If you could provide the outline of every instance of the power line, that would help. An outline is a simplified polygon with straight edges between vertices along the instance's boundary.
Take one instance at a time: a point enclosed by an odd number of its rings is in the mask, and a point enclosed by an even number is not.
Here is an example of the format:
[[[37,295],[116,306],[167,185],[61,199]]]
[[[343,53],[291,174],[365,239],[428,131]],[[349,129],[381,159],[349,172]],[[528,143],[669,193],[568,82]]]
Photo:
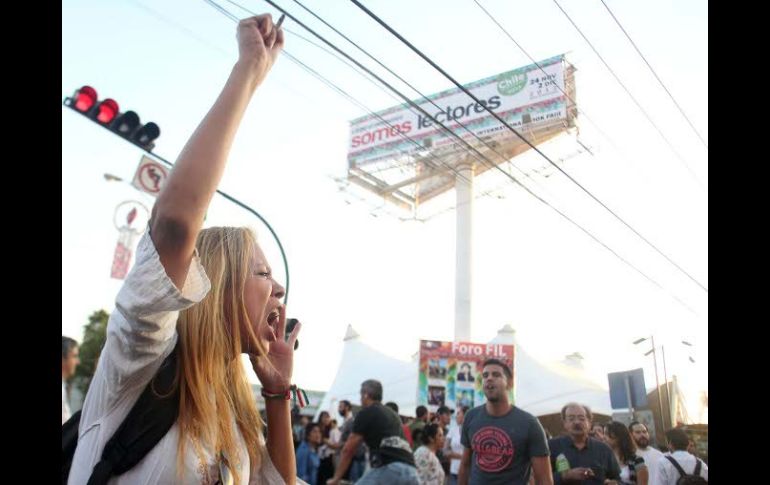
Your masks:
[[[439,122],[416,104],[350,56],[311,29],[287,12],[272,2],[267,2],[280,11],[325,43],[354,63],[361,69],[394,92],[400,98],[432,120],[445,132],[459,140],[467,146],[466,151],[470,152],[470,148],[479,155],[474,157],[483,164],[486,160],[488,166],[495,167],[494,163],[462,139],[441,122]],[[355,43],[304,6],[300,4],[305,9],[340,35],[385,69],[404,83],[437,108],[441,109],[438,105],[389,68],[372,56],[366,51],[359,47]],[[508,161],[506,157],[497,152],[494,148],[459,121],[455,122],[463,128],[497,155],[504,161]],[[440,159],[439,162],[451,170],[460,178],[467,182],[469,180]],[[231,0],[226,0],[252,15],[257,15],[250,10]],[[514,168],[531,180],[530,176],[512,164]],[[379,115],[366,108],[371,114],[384,121]],[[413,143],[417,143],[412,138],[408,137]],[[424,148],[418,142],[418,148]],[[534,184],[540,185],[534,180]],[[392,127],[388,122],[388,127]],[[351,67],[347,62],[345,64]],[[517,184],[521,183],[516,180]]]
[[[584,108],[577,107],[577,102],[565,91],[557,84],[555,84],[556,88],[566,96],[573,104],[578,113],[582,115],[598,132],[616,151],[624,160],[628,166],[635,172],[638,177],[643,178],[646,182],[651,184],[650,180],[645,174],[641,172],[637,166],[628,161],[629,155],[615,143],[613,139],[605,132],[601,128],[589,115]],[[515,40],[508,30],[503,27],[497,20],[478,0],[473,0],[478,6],[502,31],[514,44],[520,50],[545,74],[547,74],[543,68],[523,47],[520,43]],[[593,152],[589,149],[578,139],[577,143],[584,147],[588,153],[594,156]]]
[[[240,22],[240,19],[236,16],[222,7],[217,3],[212,0],[203,0],[224,15],[235,22],[236,24]]]
[[[307,26],[270,0],[265,0],[272,6],[336,51],[343,55],[391,90],[402,99],[435,121],[437,125],[441,126],[450,134],[477,154],[479,160],[491,163],[486,157],[456,134],[447,128],[440,122],[431,116],[402,93],[380,78],[364,66]],[[498,165],[493,166],[539,201],[549,207],[589,236],[627,265],[639,273],[656,286],[667,293],[676,301],[693,313],[699,315],[695,311],[679,298],[631,263],[603,242],[564,213],[533,192],[514,177],[503,170]],[[294,57],[288,55],[307,70],[326,82],[333,89],[347,98],[354,99],[338,87]],[[380,115],[373,113],[376,117]]]
[[[431,119],[468,148],[471,152],[475,152],[478,161],[492,163],[484,155],[425,111],[404,95],[371,71],[310,28],[270,0],[264,0],[278,10],[333,49],[349,59],[395,93],[406,102]],[[661,285],[633,265],[569,217],[536,194],[514,177],[493,163],[494,167],[541,202],[551,208],[563,217],[576,226],[607,249],[622,261],[640,273],[658,287],[664,289]],[[557,168],[564,173],[562,169],[552,162],[535,147],[509,126],[505,121],[501,120],[509,128]],[[697,315],[695,311],[674,295],[669,292],[675,300]],[[468,94],[465,88],[454,81],[460,88]],[[500,120],[496,113],[492,112],[485,106],[487,110]]]
[[[180,24],[175,21],[170,19],[151,8],[136,0],[128,0],[130,3],[139,8],[149,15],[162,22],[164,22],[182,31],[192,38],[204,45],[226,56],[227,52],[219,46],[213,44],[207,40],[198,36],[195,32]]]
[[[300,21],[271,0],[264,0],[269,4],[280,11],[306,30],[311,33],[333,49],[344,56],[396,94],[401,99],[425,116],[429,118],[447,133],[455,138],[466,147],[469,153],[474,152],[476,159],[482,163],[486,163],[490,168],[494,168],[498,170],[518,185],[528,191],[530,190],[519,181],[495,164],[475,148],[446,126],[428,113],[421,107],[374,73],[316,32]],[[482,142],[486,144],[486,142],[458,121],[457,124],[465,129]],[[513,131],[531,147],[539,152],[539,150],[521,135]],[[380,63],[386,69],[411,87],[410,85],[396,74]],[[413,87],[412,88],[420,94],[435,106],[439,108],[434,102],[423,95]],[[508,159],[498,153],[491,147],[487,143],[487,146],[500,156],[505,162]],[[254,13],[246,9],[243,9],[254,15]],[[232,4],[234,0],[226,0]],[[520,171],[516,166],[512,164],[513,167]],[[496,114],[490,111],[493,115],[497,116]]]
[[[297,4],[331,29],[360,51],[394,76],[435,107],[441,109],[436,103],[407,81],[385,65],[380,61],[345,35],[314,12],[297,0],[294,0]],[[498,152],[485,140],[477,135],[460,121],[455,120],[457,124],[505,161],[508,159]],[[542,189],[545,190],[536,180],[532,179],[530,175],[521,170],[513,164],[511,165],[524,176],[531,180]],[[331,46],[328,41],[309,29],[302,23],[290,16],[295,21],[317,37]],[[451,169],[458,177],[467,182],[469,181],[466,177],[458,172],[442,161],[439,162]],[[232,0],[225,0],[252,15],[256,14]],[[451,134],[453,133],[450,129],[441,124],[440,127]],[[271,5],[285,13],[285,11],[281,10],[278,6],[269,2]],[[494,165],[494,163],[487,159],[487,161],[490,165]],[[345,62],[347,66],[352,68],[349,63]],[[370,71],[365,69],[366,72],[372,75]],[[373,111],[366,109],[373,114]],[[350,57],[343,53],[346,57]],[[367,80],[372,81],[368,77]],[[376,85],[380,88],[382,86]],[[432,116],[431,119],[435,121]],[[336,58],[341,60],[339,57]]]
[[[694,310],[681,300],[616,253],[590,233],[546,202],[530,192],[529,193],[564,217],[570,222],[578,227],[621,260],[639,273],[660,289],[664,291],[690,311],[697,314]],[[294,62],[318,79],[323,83],[343,96],[350,102],[374,115],[386,124],[390,124],[380,117],[370,109],[339,88],[333,83],[294,57],[284,50],[284,53]],[[218,193],[235,204],[240,206],[253,214],[263,221],[275,238],[283,255],[283,249],[280,242],[272,229],[264,218],[250,208],[228,194],[217,189]],[[156,15],[159,19],[172,24],[197,40],[204,41],[188,29],[175,23],[171,22],[167,18]],[[203,0],[218,9],[225,16],[237,23],[239,19],[226,10],[217,5],[209,0]],[[294,32],[289,31],[292,35],[297,36],[317,47],[332,55],[334,54],[321,46],[306,38]],[[152,155],[171,167],[173,164],[159,155],[154,153]],[[419,143],[409,137],[401,134],[411,142],[419,147]],[[486,191],[481,196],[488,195],[500,187]],[[288,295],[288,269],[285,267],[287,276],[287,297]],[[511,161],[509,159],[508,163],[516,168]],[[334,55],[338,60],[343,61],[340,57]],[[217,45],[216,49],[223,52]],[[460,173],[455,172],[458,176],[462,177]],[[435,155],[429,154],[435,159]],[[143,5],[133,2],[139,6]],[[345,64],[352,68],[347,62]],[[150,13],[158,13],[154,11]]]
[[[146,11],[149,14],[159,20],[179,29],[189,36],[211,48],[223,54],[226,52],[218,46],[214,46],[186,27],[175,22],[153,10],[134,0],[128,0],[132,3]],[[390,92],[360,71],[343,58],[312,40],[284,27],[284,30],[325,52],[350,68],[388,95],[394,99],[398,99]],[[458,172],[438,158],[433,153],[429,153],[430,157],[440,163],[445,165],[449,170],[454,172],[457,177],[463,180],[468,181],[467,177]],[[238,21],[236,16],[207,0],[204,0],[233,21]],[[311,72],[329,87],[335,89],[333,84],[321,76]],[[371,110],[365,106],[357,103],[357,101],[352,97],[350,101],[359,107],[373,114]],[[421,148],[420,144],[409,137],[399,132],[399,135]],[[250,15],[254,13],[236,3],[236,6],[247,11]],[[413,165],[417,162],[412,162],[401,166]],[[392,128],[389,122],[382,120],[387,125]],[[407,151],[401,154],[409,155]],[[392,166],[382,170],[392,169]],[[297,59],[292,57],[291,61]]]
[[[291,60],[305,69],[325,84],[339,93],[361,108],[369,112],[391,128],[394,128],[391,124],[339,88],[333,83],[290,54],[286,49],[283,49],[284,54]],[[224,15],[236,23],[240,22],[239,18],[212,0],[203,0],[212,6]],[[443,164],[460,178],[464,178],[467,183],[468,179],[463,176],[450,166],[438,158],[434,154],[433,158]],[[419,148],[423,148],[419,143],[398,130],[399,135],[409,140]],[[233,4],[252,15],[257,15],[248,9],[230,0],[226,0],[230,3]],[[331,54],[332,53],[306,38],[302,37],[305,40]],[[344,63],[352,68],[347,62]],[[343,60],[336,56],[336,59]]]
[[[439,110],[441,107],[418,89],[348,37],[298,0],[294,0],[298,5],[336,33],[411,89],[421,97]],[[459,120],[455,120],[457,124],[461,127],[503,160],[508,162],[515,169],[530,180],[541,189],[550,194],[550,192],[527,173],[522,170],[500,153],[484,139],[480,137],[461,122]],[[444,160],[436,159],[443,165],[450,169],[459,178],[469,183],[469,179],[452,167],[442,161]],[[251,15],[255,15],[255,13],[232,0],[226,0],[230,3],[245,11]],[[378,115],[368,108],[364,107],[369,113],[375,116],[392,128],[391,124],[386,122]],[[359,74],[362,74],[347,62],[335,55],[334,57],[340,60]],[[421,148],[423,147],[410,137],[406,136],[412,143]],[[383,89],[382,87],[371,79],[363,76],[369,81],[375,84],[378,88]],[[494,162],[484,157],[489,166],[495,166]],[[442,125],[440,126],[452,135],[452,131]],[[321,47],[311,41],[308,41],[314,46]],[[390,96],[395,98],[390,92],[386,91]],[[433,159],[437,158],[431,153]],[[320,38],[315,32],[313,34]],[[471,153],[467,148],[466,152]],[[329,52],[327,49],[322,50]]]
[[[352,103],[360,108],[365,110],[385,124],[390,128],[394,128],[392,124],[373,111],[355,98],[350,95],[345,91],[313,69],[295,57],[290,54],[284,49],[284,53],[296,64],[300,66],[327,86],[332,89]],[[449,170],[454,172],[456,176],[463,179],[467,182],[470,181],[452,167],[435,155],[429,152],[429,156],[433,159],[442,164]],[[407,135],[399,131],[400,136],[410,142],[418,148],[424,148],[421,144]],[[406,152],[401,153],[405,155],[410,155]]]
[[[440,106],[414,86],[387,66],[329,23],[303,4],[298,0],[293,0],[298,5],[340,36],[357,49],[415,92],[422,98],[438,109],[442,109]],[[504,161],[508,161],[508,158],[496,151],[487,141],[480,137],[459,120],[455,120],[458,125],[484,145],[491,151],[500,157]],[[539,188],[548,191],[528,174],[511,162],[511,165],[520,173],[534,182]],[[494,163],[487,159],[490,164],[495,165]],[[233,0],[226,0],[232,2]]]
[[[707,288],[652,243],[576,180],[524,137],[507,122],[487,106],[482,104],[482,107],[521,139],[582,190],[603,207],[618,220],[692,281],[705,291],[708,292]],[[357,0],[350,0],[358,7],[421,57],[476,102],[480,104],[480,100],[445,71],[386,23]],[[265,0],[267,1],[272,4],[272,0]]]
[[[541,65],[526,51],[496,19],[493,15],[484,8],[478,0],[473,0],[476,4],[502,31],[530,60],[542,73],[547,75],[547,73]],[[557,84],[553,85],[568,99],[572,102],[572,106],[590,122],[604,138],[608,140],[618,151],[620,151],[609,136],[591,119],[584,109],[578,107],[577,102],[563,89]],[[593,156],[593,152],[587,151]]]
[[[349,67],[355,72],[374,84],[384,92],[391,96],[393,95],[365,76],[362,72],[358,70],[345,59],[341,57],[333,51],[332,51],[310,39],[294,31],[282,26],[283,30],[323,51]],[[256,15],[253,12],[236,2],[230,0],[226,0],[231,4],[252,15]],[[212,0],[203,0],[210,4]],[[234,16],[230,19],[237,18],[237,17]]]
[[[672,152],[687,170],[700,187],[705,190],[705,188],[698,177],[681,155],[678,152],[646,111],[612,69],[567,13],[556,0],[552,0],[567,18],[608,70],[645,117],[655,129],[668,146]]]
[[[578,107],[577,102],[564,90],[558,84],[554,84],[556,88],[569,99],[576,110],[580,114],[595,127],[599,134],[605,138],[616,151],[624,157],[628,156],[614,141],[608,134],[604,132],[601,128],[589,115],[584,108]],[[545,74],[547,74],[543,67],[529,54],[497,20],[478,0],[473,0],[478,6],[502,31],[514,44],[520,50],[529,58],[531,62],[535,65]],[[642,176],[634,166],[629,164],[638,175]],[[593,152],[584,146],[590,155],[594,156]],[[583,144],[578,140],[581,145]]]
[[[298,0],[292,0],[298,5],[357,49],[407,86],[418,95],[435,107],[440,110],[442,109],[439,105],[402,77],[387,66],[357,43],[341,32]],[[538,187],[553,197],[555,196],[545,187],[539,183],[527,173],[519,168],[515,163],[500,153],[489,143],[470,129],[464,124],[458,120],[455,120],[458,125],[480,142],[503,161],[508,163],[518,172],[530,180]],[[485,157],[490,166],[497,165]]]
[[[632,45],[658,81],[689,125],[698,137],[706,149],[708,149],[708,145],[704,138],[696,128],[679,104],[673,96],[650,64],[625,29],[621,24],[604,0],[600,0],[620,28],[626,36]]]

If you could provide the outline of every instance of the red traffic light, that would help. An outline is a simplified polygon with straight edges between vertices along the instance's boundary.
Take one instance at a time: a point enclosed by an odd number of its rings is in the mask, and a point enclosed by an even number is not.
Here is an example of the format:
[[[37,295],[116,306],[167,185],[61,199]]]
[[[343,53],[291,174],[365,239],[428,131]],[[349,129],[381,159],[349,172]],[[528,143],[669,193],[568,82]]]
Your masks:
[[[114,99],[108,98],[101,102],[98,106],[96,110],[95,116],[96,120],[103,124],[108,124],[113,121],[119,112],[119,108],[118,104]]]
[[[151,151],[154,147],[154,140],[160,136],[160,129],[157,124],[151,122],[142,125],[139,116],[133,111],[120,112],[118,103],[114,99],[108,98],[98,102],[97,90],[87,85],[78,89],[71,98],[66,98],[62,104],[94,121],[130,142],[147,151]]]
[[[93,106],[98,98],[95,89],[89,86],[84,86],[79,90],[77,91],[75,96],[74,103],[74,107],[79,111],[84,113],[89,111]]]

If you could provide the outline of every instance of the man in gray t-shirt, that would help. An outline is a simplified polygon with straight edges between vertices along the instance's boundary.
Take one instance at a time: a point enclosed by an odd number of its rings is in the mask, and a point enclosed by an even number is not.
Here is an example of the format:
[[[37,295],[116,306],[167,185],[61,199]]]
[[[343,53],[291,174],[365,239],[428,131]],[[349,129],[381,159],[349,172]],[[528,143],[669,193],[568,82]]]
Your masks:
[[[501,484],[514,485],[528,485],[531,472],[534,472],[535,485],[553,485],[548,446],[544,430],[538,420],[532,415],[509,404],[508,391],[513,383],[511,369],[506,364],[495,359],[489,359],[484,363],[482,374],[486,403],[471,410],[466,414],[461,433],[461,443],[465,448],[458,476],[459,485]]]

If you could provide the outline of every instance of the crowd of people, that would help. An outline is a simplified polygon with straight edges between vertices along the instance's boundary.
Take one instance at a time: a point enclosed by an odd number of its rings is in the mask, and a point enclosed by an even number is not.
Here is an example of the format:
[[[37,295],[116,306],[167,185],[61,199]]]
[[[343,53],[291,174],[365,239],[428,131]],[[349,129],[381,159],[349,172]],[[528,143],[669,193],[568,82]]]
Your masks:
[[[295,408],[293,416],[293,438],[295,445],[298,477],[310,484],[323,483],[334,475],[334,471],[339,458],[339,451],[349,435],[352,422],[352,406],[349,401],[341,401],[338,411],[342,422],[342,426],[325,411],[320,412],[318,422],[312,422],[307,415],[299,415],[299,408]],[[359,467],[354,467],[352,476],[354,480],[360,477]]]
[[[510,366],[491,358],[484,363],[481,376],[486,403],[473,409],[440,407],[432,414],[423,406],[417,407],[414,421],[401,419],[396,403],[383,403],[383,384],[372,378],[361,383],[360,408],[354,416],[351,402],[339,402],[339,420],[324,410],[316,422],[291,411],[294,350],[301,323],[288,331],[283,287],[273,278],[271,267],[251,230],[239,227],[202,227],[212,198],[225,170],[228,154],[246,107],[282,50],[285,35],[269,14],[242,20],[237,29],[239,56],[218,98],[184,147],[155,204],[149,226],[138,245],[134,267],[125,280],[108,323],[106,340],[81,411],[71,415],[67,402],[66,380],[71,377],[78,360],[76,341],[62,337],[63,484],[103,483],[293,484],[301,481],[314,485],[349,483],[394,485],[493,484],[610,484],[674,485],[682,473],[708,477],[708,467],[689,452],[685,431],[675,428],[665,433],[672,453],[663,455],[650,447],[646,428],[638,422],[627,427],[617,422],[593,429],[590,408],[576,403],[568,403],[561,412],[566,434],[549,440],[537,417],[509,403],[508,392],[514,384]],[[240,359],[246,353],[260,383],[265,412],[259,411]],[[65,454],[65,429],[75,431],[67,446],[72,455]],[[128,433],[139,433],[140,440],[114,440]],[[139,414],[144,427],[125,426]],[[266,177],[254,183],[255,190],[270,180]],[[459,375],[472,380],[469,366]]]
[[[349,401],[340,402],[339,411],[351,433],[341,441],[331,441],[337,451],[332,478],[325,480],[320,471],[320,450],[324,443],[319,432],[312,438],[316,450],[311,471],[305,474],[306,460],[297,454],[298,475],[312,485],[347,483],[374,484],[456,485],[507,484],[534,485],[550,484],[617,485],[675,485],[683,483],[708,483],[708,466],[692,453],[692,442],[684,430],[677,428],[666,431],[668,452],[664,453],[651,446],[649,433],[645,424],[635,421],[627,426],[619,422],[595,423],[590,407],[577,403],[567,403],[561,411],[563,435],[550,438],[537,418],[508,402],[508,391],[512,385],[511,367],[493,358],[483,363],[482,379],[486,403],[475,408],[459,407],[456,412],[442,405],[433,414],[424,406],[417,406],[414,419],[398,417],[398,407],[393,403],[381,404],[383,389],[377,380],[366,380],[361,387],[362,409],[353,417]],[[353,474],[349,473],[353,455],[368,456],[368,463]],[[320,422],[307,424],[307,429],[317,429],[328,420],[328,413],[321,412]]]

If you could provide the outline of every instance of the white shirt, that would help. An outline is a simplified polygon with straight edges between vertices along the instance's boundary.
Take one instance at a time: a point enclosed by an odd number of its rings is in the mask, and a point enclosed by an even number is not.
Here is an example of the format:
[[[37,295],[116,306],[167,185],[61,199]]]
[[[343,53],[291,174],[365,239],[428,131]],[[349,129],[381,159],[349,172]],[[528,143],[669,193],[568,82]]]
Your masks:
[[[330,430],[330,440],[333,444],[337,444],[340,442],[341,438],[341,432],[339,428],[335,428]]]
[[[632,484],[637,482],[632,481],[630,468],[628,464],[623,464],[620,468],[620,482],[623,484]],[[636,464],[635,470],[636,476],[638,478],[639,470],[647,468],[644,463]],[[651,485],[651,483],[648,478],[648,485]]]
[[[335,454],[335,450],[325,444],[324,444],[319,447],[318,452],[319,457],[323,460]],[[329,441],[335,444],[339,442],[341,436],[341,432],[337,429],[331,429],[329,432]]]
[[[461,454],[464,452],[464,448],[461,442],[461,425],[457,425],[450,428],[446,438],[446,444],[445,449],[447,449],[453,453],[457,453]],[[459,468],[462,460],[453,458],[450,462],[450,474],[456,475],[459,474]]]
[[[340,416],[340,420],[338,424],[338,429],[342,429],[345,423],[349,420],[353,420],[354,418],[352,411],[351,411],[348,416]]]
[[[680,476],[679,472],[669,460],[665,458],[661,458],[658,462],[657,471],[658,485],[675,485]],[[683,469],[687,474],[693,474],[696,464],[696,457],[686,451],[677,450],[670,454]],[[708,468],[705,462],[701,460],[701,471],[700,475],[708,481]]]
[[[179,312],[201,301],[210,289],[210,283],[197,256],[193,258],[181,293],[166,274],[149,234],[145,233],[138,245],[135,265],[127,277],[116,299],[116,309],[111,313],[107,328],[107,338],[83,406],[79,429],[78,445],[73,459],[68,485],[86,484],[94,466],[99,461],[103,449],[163,361],[174,349],[177,339],[176,324]],[[109,481],[109,485],[136,484],[211,484],[219,478],[218,463],[210,449],[203,448],[203,458],[199,458],[192,440],[186,444],[181,481],[177,474],[178,422],[169,431],[138,465]],[[261,467],[252,469],[243,437],[233,422],[236,439],[241,445],[239,474],[244,484],[284,484],[283,479],[273,465],[264,446]]]
[[[657,477],[657,462],[663,457],[663,453],[656,449],[650,446],[645,449],[637,448],[636,453],[639,456],[643,458],[648,469],[649,476],[648,485],[659,485]]]
[[[62,380],[62,425],[71,417],[71,412],[70,407],[68,401],[66,389],[66,384],[65,380]]]

